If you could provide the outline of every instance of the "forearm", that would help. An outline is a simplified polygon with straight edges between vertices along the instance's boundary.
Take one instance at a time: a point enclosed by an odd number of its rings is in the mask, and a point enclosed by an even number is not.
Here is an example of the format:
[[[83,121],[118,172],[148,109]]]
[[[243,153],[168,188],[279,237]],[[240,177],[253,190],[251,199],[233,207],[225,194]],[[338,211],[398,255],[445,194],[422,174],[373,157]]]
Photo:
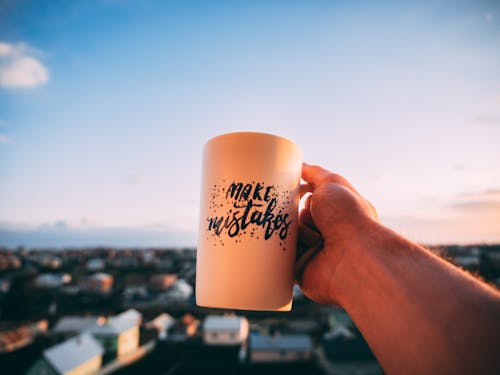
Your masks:
[[[417,245],[401,237],[377,223],[371,222],[363,236],[353,242],[337,270],[336,285],[332,286],[338,300],[351,316],[388,374],[411,373],[419,374],[480,373],[493,372],[499,368],[496,348],[500,333],[500,298],[497,292]]]

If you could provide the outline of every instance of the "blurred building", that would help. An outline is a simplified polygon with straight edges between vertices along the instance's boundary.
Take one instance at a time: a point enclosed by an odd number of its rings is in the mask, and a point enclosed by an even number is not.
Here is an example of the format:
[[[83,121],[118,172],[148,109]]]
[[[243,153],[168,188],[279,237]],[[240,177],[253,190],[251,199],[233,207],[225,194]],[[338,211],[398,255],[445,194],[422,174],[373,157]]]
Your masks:
[[[150,250],[148,251],[141,252],[142,263],[145,265],[152,265],[156,264],[157,260],[156,256],[154,252]]]
[[[104,319],[102,317],[92,316],[64,316],[66,317],[61,317],[52,329],[52,331],[54,334],[66,337],[70,337],[76,335],[85,331],[98,324],[99,324],[100,319]]]
[[[169,333],[166,339],[172,342],[184,342],[197,335],[199,330],[200,322],[196,317],[189,313],[187,313],[182,316],[182,318],[176,321],[174,325],[169,328]]]
[[[131,254],[127,255],[128,254],[122,254],[124,255],[119,255],[115,257],[110,261],[110,265],[115,268],[126,269],[130,269],[137,268],[139,265],[139,260]]]
[[[20,259],[16,256],[11,254],[7,255],[0,254],[0,270],[11,270],[18,269],[21,267],[22,263]]]
[[[107,294],[111,291],[114,281],[114,279],[112,275],[105,273],[100,272],[89,276],[83,280],[81,286],[81,290],[93,293]]]
[[[71,275],[66,273],[56,274],[49,273],[43,274],[37,276],[34,281],[34,286],[38,288],[58,288],[62,286],[71,282]]]
[[[168,289],[167,293],[168,299],[173,300],[181,301],[185,301],[192,295],[193,291],[193,290],[192,286],[183,279],[179,279]]]
[[[9,279],[5,278],[0,278],[0,294],[5,294],[9,293],[11,286],[11,282]]]
[[[224,316],[210,315],[205,318],[203,325],[203,340],[206,345],[239,345],[246,341],[249,333],[249,326],[247,318],[240,316]]]
[[[93,259],[89,259],[86,264],[86,270],[89,271],[95,272],[104,270],[106,266],[105,260],[100,258],[91,258]]]
[[[158,338],[165,339],[168,335],[169,329],[173,327],[175,323],[175,319],[170,315],[166,313],[162,313],[144,325],[148,329],[155,329],[158,333]]]
[[[130,309],[118,315],[112,317],[106,320],[99,320],[97,324],[87,329],[101,344],[105,351],[105,354],[119,358],[128,354],[136,350],[139,345],[139,329],[142,319],[142,315],[134,309]]]
[[[250,362],[255,363],[286,362],[308,361],[312,359],[313,346],[311,338],[307,335],[281,335],[279,334],[271,336],[251,333],[249,338]]]
[[[54,270],[56,270],[62,267],[63,263],[62,259],[58,256],[51,254],[43,254],[38,258],[38,262],[40,266],[46,268]]]
[[[173,286],[174,284],[177,280],[177,275],[175,274],[169,274],[164,273],[160,274],[154,275],[150,278],[149,283],[149,289],[153,291],[158,292],[163,291]]]
[[[463,268],[468,270],[471,271],[477,271],[479,268],[480,263],[480,259],[479,255],[473,254],[463,254],[465,255],[460,255],[456,256],[453,258],[454,262]]]
[[[122,292],[122,296],[125,300],[129,301],[140,300],[148,300],[149,295],[148,288],[144,285],[134,285],[132,286],[126,286]]]
[[[46,332],[48,327],[48,323],[47,320],[40,320],[40,321],[28,324],[23,324],[11,329],[5,330],[0,332],[0,353],[5,353],[12,352],[27,346],[31,344],[34,340],[37,335]]]
[[[42,357],[34,363],[27,373],[29,375],[48,375],[69,374],[73,375],[88,374],[96,374],[100,368],[102,363],[103,347],[90,334],[84,333],[52,347],[44,351]]]

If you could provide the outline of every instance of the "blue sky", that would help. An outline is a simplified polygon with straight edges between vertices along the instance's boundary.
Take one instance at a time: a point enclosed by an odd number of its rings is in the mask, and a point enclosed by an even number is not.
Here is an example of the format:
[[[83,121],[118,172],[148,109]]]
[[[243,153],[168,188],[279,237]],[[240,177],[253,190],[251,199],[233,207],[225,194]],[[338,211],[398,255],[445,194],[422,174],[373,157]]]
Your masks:
[[[234,131],[262,131],[289,137],[302,148],[306,160],[343,174],[377,207],[384,223],[415,240],[428,243],[500,241],[500,6],[493,1],[372,2],[366,1],[162,1],[104,0],[100,1],[4,1],[0,7],[0,245],[58,246],[73,245],[194,245],[199,201],[201,153],[204,142],[217,134]]]

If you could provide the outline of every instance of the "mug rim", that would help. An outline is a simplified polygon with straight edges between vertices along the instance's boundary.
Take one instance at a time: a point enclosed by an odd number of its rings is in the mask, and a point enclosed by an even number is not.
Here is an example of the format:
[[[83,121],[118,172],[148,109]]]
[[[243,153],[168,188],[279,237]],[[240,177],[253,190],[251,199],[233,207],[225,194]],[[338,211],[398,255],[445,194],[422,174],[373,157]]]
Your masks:
[[[206,145],[215,141],[219,139],[224,138],[231,136],[241,136],[245,135],[256,136],[264,136],[281,140],[291,144],[299,150],[300,153],[300,148],[297,143],[296,143],[289,139],[282,136],[277,135],[269,133],[249,131],[240,131],[238,132],[232,132],[220,134],[209,139],[205,142],[205,146]]]

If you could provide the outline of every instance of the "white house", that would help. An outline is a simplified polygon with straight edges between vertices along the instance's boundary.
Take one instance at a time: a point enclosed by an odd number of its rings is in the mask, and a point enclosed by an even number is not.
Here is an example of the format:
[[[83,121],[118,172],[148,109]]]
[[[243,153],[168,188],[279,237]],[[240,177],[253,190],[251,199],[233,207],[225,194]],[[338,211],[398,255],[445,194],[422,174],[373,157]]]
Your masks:
[[[52,375],[63,374],[80,375],[97,374],[102,365],[102,356],[104,351],[101,345],[88,333],[84,333],[45,350],[43,353],[42,358],[35,362],[31,368],[27,372],[28,375]]]
[[[89,260],[88,260],[86,264],[86,269],[89,271],[97,272],[98,271],[102,271],[105,269],[106,265],[105,260],[101,258],[93,258]]]
[[[186,300],[192,295],[193,291],[193,289],[189,283],[188,283],[183,279],[178,279],[171,287],[168,291],[168,294],[169,298],[180,300]]]
[[[64,274],[55,274],[47,273],[39,275],[35,278],[34,283],[35,287],[40,288],[57,288],[63,286],[63,285],[71,282],[71,275],[63,273]]]
[[[161,338],[166,338],[168,331],[175,323],[175,319],[170,315],[166,313],[162,313],[156,317],[152,320],[145,324],[146,328],[155,329],[158,331],[158,336]]]
[[[309,336],[304,334],[296,335],[277,335],[271,336],[256,334],[251,334],[249,339],[250,355],[250,361],[253,363],[278,362],[287,362],[306,361],[311,360],[313,348],[312,342]]]
[[[245,317],[239,316],[224,316],[210,315],[205,318],[203,325],[203,341],[208,345],[238,345],[246,341],[249,333],[249,326],[248,321]]]
[[[327,340],[329,340],[341,337],[348,340],[351,339],[355,338],[356,336],[349,328],[341,324],[337,324],[329,331],[323,334],[323,338]]]
[[[114,281],[114,277],[108,273],[99,272],[89,276],[85,279],[83,281],[80,286],[82,290],[89,292],[96,293],[106,294],[110,292],[112,288]]]

